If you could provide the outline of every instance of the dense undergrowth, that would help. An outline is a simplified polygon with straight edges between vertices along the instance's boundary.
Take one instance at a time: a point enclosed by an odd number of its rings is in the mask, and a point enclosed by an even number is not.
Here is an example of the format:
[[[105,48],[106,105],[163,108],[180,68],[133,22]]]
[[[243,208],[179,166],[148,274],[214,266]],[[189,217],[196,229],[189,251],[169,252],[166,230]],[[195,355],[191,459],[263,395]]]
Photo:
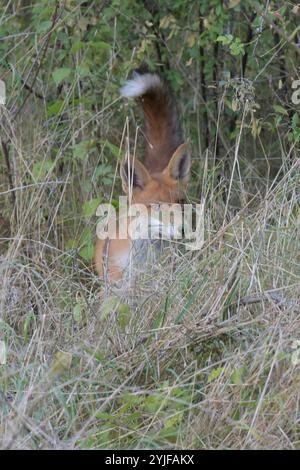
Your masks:
[[[299,182],[299,103],[295,102],[299,72],[299,7],[291,2],[149,1],[36,2],[24,1],[1,4],[0,26],[1,78],[6,84],[6,104],[0,106],[1,129],[0,172],[0,340],[6,345],[6,364],[0,365],[0,439],[2,448],[184,448],[216,449],[299,448],[300,333]],[[188,201],[205,201],[205,241],[201,251],[181,253],[175,243],[158,263],[139,275],[133,290],[124,292],[105,286],[91,268],[96,224],[95,208],[112,197],[115,205],[121,189],[117,166],[128,145],[142,155],[143,137],[139,107],[120,99],[117,90],[132,70],[143,62],[168,78],[177,98],[186,135],[192,147],[193,163]]]

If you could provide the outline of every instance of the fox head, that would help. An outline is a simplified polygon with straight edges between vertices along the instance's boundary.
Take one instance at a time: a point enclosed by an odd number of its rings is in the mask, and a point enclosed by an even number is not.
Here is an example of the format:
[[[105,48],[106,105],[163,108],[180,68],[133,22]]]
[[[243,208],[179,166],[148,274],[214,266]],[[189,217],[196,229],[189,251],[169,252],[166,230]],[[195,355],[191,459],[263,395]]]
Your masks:
[[[124,192],[129,195],[131,202],[144,204],[146,206],[150,206],[151,204],[166,203],[174,204],[180,201],[184,198],[189,178],[191,162],[190,152],[187,144],[184,143],[179,146],[173,154],[167,166],[162,172],[150,174],[146,167],[138,160],[131,157],[122,160],[120,172]]]

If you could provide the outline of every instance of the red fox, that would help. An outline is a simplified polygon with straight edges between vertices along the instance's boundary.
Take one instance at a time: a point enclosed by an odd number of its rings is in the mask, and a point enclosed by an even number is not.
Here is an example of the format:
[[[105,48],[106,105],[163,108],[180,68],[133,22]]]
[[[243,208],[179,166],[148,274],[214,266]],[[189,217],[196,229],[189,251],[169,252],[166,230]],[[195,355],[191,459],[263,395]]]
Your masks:
[[[133,78],[127,81],[120,92],[123,97],[132,98],[141,98],[146,124],[146,148],[144,164],[132,157],[126,158],[121,162],[120,173],[124,193],[130,197],[129,204],[144,204],[149,212],[151,205],[158,205],[162,203],[172,204],[180,202],[184,198],[190,173],[191,159],[188,145],[183,142],[180,123],[174,100],[167,84],[157,73],[140,73],[134,72]],[[150,246],[154,242],[146,243],[136,239],[128,231],[125,239],[117,238],[97,239],[95,249],[95,268],[100,277],[112,282],[124,279],[132,259],[138,267],[143,267],[147,259]],[[117,223],[119,231],[125,221],[120,218]],[[155,222],[150,217],[150,225]]]

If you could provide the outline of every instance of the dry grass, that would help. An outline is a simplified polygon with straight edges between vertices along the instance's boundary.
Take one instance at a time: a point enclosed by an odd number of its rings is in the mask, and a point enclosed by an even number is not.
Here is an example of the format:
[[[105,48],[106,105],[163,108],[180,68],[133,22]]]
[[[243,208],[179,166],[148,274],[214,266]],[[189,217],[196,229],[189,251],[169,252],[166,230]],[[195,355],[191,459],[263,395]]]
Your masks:
[[[105,287],[79,255],[81,233],[88,227],[95,233],[95,217],[83,216],[82,207],[86,201],[99,195],[109,201],[112,183],[104,185],[94,172],[98,164],[116,162],[117,158],[106,143],[106,135],[114,143],[128,132],[135,146],[135,131],[129,126],[112,80],[114,55],[101,77],[103,100],[97,100],[94,113],[80,105],[73,108],[72,95],[74,89],[81,91],[78,77],[62,89],[64,113],[48,117],[47,102],[30,95],[16,120],[1,106],[1,140],[8,143],[11,182],[8,181],[8,169],[1,159],[0,173],[0,337],[7,346],[7,365],[0,365],[0,444],[2,448],[35,449],[113,448],[238,449],[300,449],[300,364],[296,340],[300,340],[299,155],[294,145],[287,149],[278,141],[283,164],[274,180],[260,178],[255,162],[244,158],[249,140],[243,145],[245,112],[240,111],[241,125],[234,149],[225,154],[231,169],[226,179],[218,179],[216,167],[208,164],[205,155],[214,161],[213,148],[200,159],[195,150],[191,195],[197,187],[206,200],[205,219],[205,243],[201,251],[182,253],[174,246],[159,262],[140,276],[132,292],[126,294]],[[86,138],[99,140],[85,158],[74,158],[74,146]],[[40,58],[33,47],[24,56],[24,71]],[[47,95],[49,84],[41,80],[38,84],[42,97]],[[261,145],[261,159],[268,161],[273,156]],[[79,64],[84,54],[84,50],[74,53]],[[12,108],[16,109],[19,96],[16,89]],[[200,102],[194,89],[198,115]]]
[[[250,210],[246,203],[234,213],[209,186],[204,192],[210,194],[205,213],[206,234],[204,247],[200,252],[180,254],[175,248],[157,265],[141,275],[132,293],[125,295],[105,288],[74,251],[64,248],[61,214],[69,204],[68,197],[72,193],[67,174],[60,182],[50,170],[41,183],[16,192],[17,217],[12,222],[10,238],[4,237],[0,269],[1,282],[0,331],[7,348],[7,363],[0,368],[1,421],[0,426],[1,448],[182,448],[237,449],[278,448],[291,449],[300,447],[299,420],[300,365],[293,363],[294,341],[300,339],[299,234],[299,207],[297,197],[299,185],[299,160],[294,160],[278,182],[262,195],[256,196],[255,208]],[[14,145],[14,162],[22,181],[26,146],[15,140]],[[38,138],[32,145],[31,150],[42,149],[42,143]],[[46,223],[41,214],[44,207],[49,207]],[[232,182],[243,191],[238,179]],[[82,220],[75,223],[80,231]]]

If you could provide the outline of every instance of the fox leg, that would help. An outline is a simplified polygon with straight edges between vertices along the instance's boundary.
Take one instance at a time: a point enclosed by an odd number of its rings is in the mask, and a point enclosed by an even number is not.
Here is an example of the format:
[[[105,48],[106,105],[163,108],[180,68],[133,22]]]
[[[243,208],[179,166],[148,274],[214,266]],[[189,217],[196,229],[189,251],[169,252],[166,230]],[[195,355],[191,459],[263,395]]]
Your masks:
[[[127,239],[123,240],[118,239],[112,240],[102,240],[98,239],[96,242],[95,255],[95,270],[102,279],[106,279],[110,282],[120,281],[123,277],[124,271],[128,267],[131,242]]]

